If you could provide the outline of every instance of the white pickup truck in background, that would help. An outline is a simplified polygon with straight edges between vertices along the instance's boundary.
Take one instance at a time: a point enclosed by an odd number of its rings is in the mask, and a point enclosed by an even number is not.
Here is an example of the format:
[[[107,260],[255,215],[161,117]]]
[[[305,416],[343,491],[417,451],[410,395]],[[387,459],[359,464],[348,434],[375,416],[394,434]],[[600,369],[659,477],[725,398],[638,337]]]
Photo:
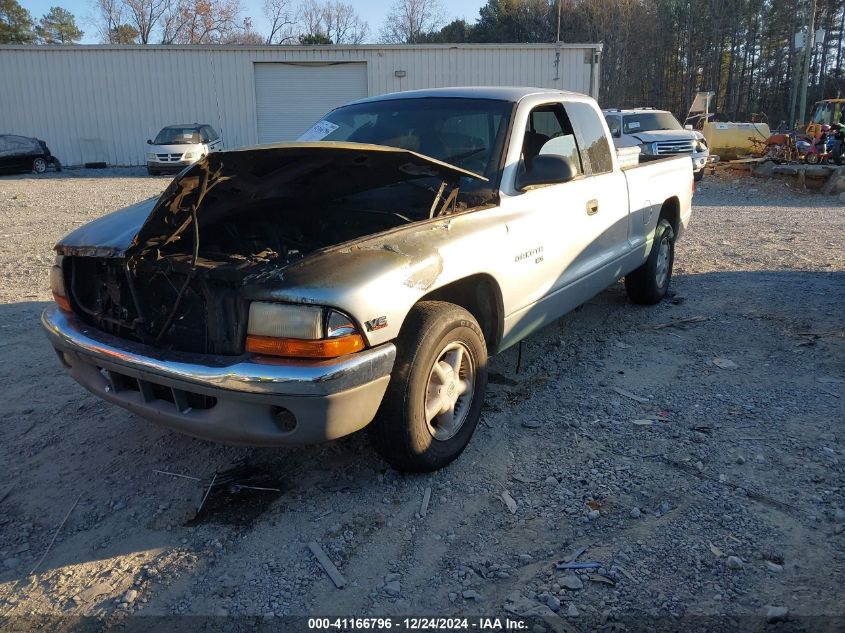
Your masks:
[[[168,427],[203,438],[239,444],[278,445],[335,439],[369,425],[377,448],[397,468],[420,472],[443,467],[463,452],[478,422],[487,382],[487,357],[508,348],[623,278],[632,302],[652,305],[667,295],[676,245],[690,218],[693,177],[689,156],[678,155],[621,169],[606,122],[595,101],[584,95],[551,90],[503,87],[412,91],[364,99],[329,112],[300,142],[209,154],[179,176],[158,199],[136,204],[79,228],[56,245],[58,257],[50,278],[56,304],[41,316],[48,336],[70,374],[96,395]]]
[[[689,156],[692,162],[695,181],[703,179],[705,167],[710,160],[710,152],[704,135],[690,126],[683,128],[676,118],[668,111],[651,108],[637,108],[633,109],[605,109],[603,112],[617,149],[639,147],[642,160],[651,160],[663,157],[682,154]]]

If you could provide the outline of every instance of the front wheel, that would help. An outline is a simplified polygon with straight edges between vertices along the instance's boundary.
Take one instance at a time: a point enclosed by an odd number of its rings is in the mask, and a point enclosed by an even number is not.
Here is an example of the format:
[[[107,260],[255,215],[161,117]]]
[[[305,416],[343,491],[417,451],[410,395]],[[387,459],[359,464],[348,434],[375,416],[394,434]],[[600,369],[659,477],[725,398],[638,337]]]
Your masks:
[[[675,236],[671,224],[665,219],[661,219],[656,227],[651,250],[645,263],[625,277],[625,286],[629,299],[633,302],[639,304],[652,305],[661,301],[666,295],[671,278],[674,259],[674,246]]]
[[[845,161],[843,158],[843,154],[845,154],[845,148],[842,141],[834,141],[832,149],[832,155],[834,162],[837,166],[842,166]]]
[[[370,430],[373,442],[380,453],[395,469],[414,472],[429,472],[444,467],[458,457],[465,448],[473,434],[479,418],[487,382],[487,352],[483,334],[476,320],[469,312],[454,304],[436,301],[418,303],[408,316],[397,341],[397,359],[384,399]]]
[[[704,168],[703,168],[698,171],[694,173],[694,180],[695,182],[699,182],[703,180],[704,176]]]
[[[33,162],[32,169],[35,173],[40,174],[44,174],[47,170],[47,163],[44,158],[38,157],[40,158],[35,158]]]
[[[805,158],[805,163],[812,165],[818,165],[821,161],[821,156],[817,153],[808,153]]]

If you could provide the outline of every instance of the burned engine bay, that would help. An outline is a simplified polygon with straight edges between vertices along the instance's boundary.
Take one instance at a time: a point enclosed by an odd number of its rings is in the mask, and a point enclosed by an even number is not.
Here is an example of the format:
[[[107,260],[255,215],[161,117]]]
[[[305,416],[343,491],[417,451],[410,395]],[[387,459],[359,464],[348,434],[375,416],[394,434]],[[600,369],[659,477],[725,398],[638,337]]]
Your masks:
[[[122,257],[65,257],[63,267],[73,308],[86,322],[112,334],[171,350],[227,355],[242,354],[247,324],[248,306],[239,293],[245,279],[270,269],[276,271],[317,251],[422,220],[490,205],[494,194],[474,186],[472,194],[461,194],[461,182],[486,179],[406,150],[349,144],[302,144],[261,149],[211,154],[171,183]]]

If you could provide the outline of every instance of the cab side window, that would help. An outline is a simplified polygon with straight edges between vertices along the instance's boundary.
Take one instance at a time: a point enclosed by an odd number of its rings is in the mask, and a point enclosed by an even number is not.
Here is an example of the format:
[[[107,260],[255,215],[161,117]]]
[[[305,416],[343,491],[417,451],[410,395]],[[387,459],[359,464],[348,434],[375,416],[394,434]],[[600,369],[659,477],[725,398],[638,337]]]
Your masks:
[[[617,137],[621,137],[621,121],[619,117],[615,116],[607,116],[606,121],[612,136]]]
[[[522,148],[522,157],[526,168],[530,169],[533,160],[537,155],[546,154],[559,155],[570,159],[576,169],[576,176],[583,173],[575,138],[569,119],[560,104],[549,104],[536,107],[529,115]]]
[[[611,172],[613,167],[611,151],[607,138],[605,125],[599,113],[587,103],[577,102],[569,102],[564,105],[569,117],[573,122],[584,173],[590,175],[596,175]]]
[[[219,136],[214,129],[210,126],[203,126],[202,131],[202,135],[205,143],[212,143],[217,140],[218,140]]]

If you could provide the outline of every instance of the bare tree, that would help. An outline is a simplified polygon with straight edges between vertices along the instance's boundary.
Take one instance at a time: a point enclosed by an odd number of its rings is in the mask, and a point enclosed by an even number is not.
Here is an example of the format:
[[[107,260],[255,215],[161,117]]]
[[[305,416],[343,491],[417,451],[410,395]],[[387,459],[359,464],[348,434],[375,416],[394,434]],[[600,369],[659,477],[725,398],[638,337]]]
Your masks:
[[[219,43],[229,41],[245,30],[245,24],[241,17],[241,8],[239,0],[184,0],[182,7],[184,23],[182,27],[175,37],[175,42],[183,44],[200,44]],[[247,22],[250,29],[251,24]]]
[[[270,31],[266,39],[266,44],[282,44],[296,39],[295,26],[295,18],[294,13],[291,8],[291,0],[264,0],[263,12],[268,21],[271,25]]]
[[[446,22],[443,7],[438,0],[396,0],[387,16],[386,21],[381,33],[381,40],[386,43],[418,43],[437,30]]]
[[[122,41],[117,42],[124,37],[118,38],[118,30],[120,26],[124,25],[124,18],[125,8],[122,0],[94,0],[94,6],[98,19],[98,25],[97,30],[103,43],[126,43]]]
[[[352,4],[343,2],[339,0],[328,0],[323,6],[324,21],[326,26],[326,35],[336,44],[360,44],[364,42],[369,32],[369,25],[359,17]]]
[[[128,19],[128,23],[135,27],[138,32],[138,37],[141,44],[146,44],[150,43],[152,34],[162,16],[168,8],[169,0],[123,0]]]
[[[315,0],[305,0],[299,7],[299,20],[302,30],[299,40],[304,41],[324,42],[336,44],[361,44],[366,38],[369,31],[369,25],[361,19],[351,4],[344,3],[340,0],[326,0],[322,3]]]

